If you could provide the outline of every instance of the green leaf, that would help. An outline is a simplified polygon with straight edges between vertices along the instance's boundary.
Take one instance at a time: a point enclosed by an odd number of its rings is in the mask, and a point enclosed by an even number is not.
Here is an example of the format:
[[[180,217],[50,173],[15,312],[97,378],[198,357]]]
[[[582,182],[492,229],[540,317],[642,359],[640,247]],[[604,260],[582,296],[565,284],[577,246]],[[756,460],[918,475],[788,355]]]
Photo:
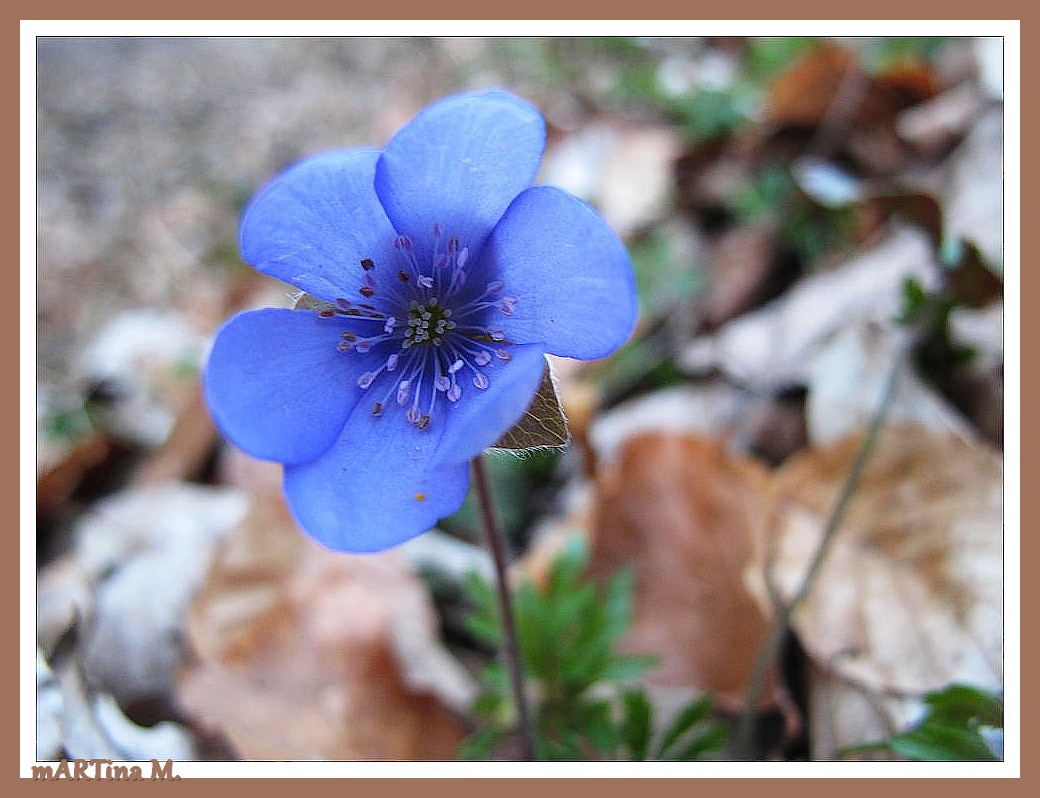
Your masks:
[[[677,761],[693,761],[699,759],[708,754],[721,752],[725,745],[727,734],[726,727],[720,724],[713,727],[704,734],[697,737],[693,740],[674,757]]]
[[[973,724],[1003,728],[1003,701],[998,697],[976,688],[965,685],[951,685],[943,690],[929,695],[924,699],[930,711],[926,723],[936,722],[941,724],[966,726]]]
[[[924,723],[916,729],[894,736],[889,743],[890,748],[896,753],[908,759],[923,761],[998,761],[996,756],[978,733],[970,729],[937,723]]]
[[[547,447],[563,447],[569,443],[570,437],[562,407],[556,391],[551,371],[547,363],[538,389],[523,417],[498,440],[492,448],[516,451]]]
[[[489,728],[477,732],[467,737],[461,742],[458,753],[458,759],[473,761],[490,759],[493,749],[504,736],[498,729]]]
[[[604,609],[607,622],[607,634],[614,640],[619,639],[628,629],[631,624],[632,616],[632,600],[635,578],[634,572],[626,567],[612,578],[607,589],[604,605]]]
[[[615,750],[620,741],[619,731],[613,721],[610,702],[605,701],[599,701],[583,705],[576,714],[575,729],[583,732],[591,744],[600,751],[611,753]]]
[[[576,535],[568,540],[564,548],[554,560],[550,568],[547,592],[549,597],[559,596],[569,589],[573,589],[577,586],[588,563],[588,549],[584,540]]]
[[[621,733],[622,738],[629,752],[631,761],[646,761],[653,725],[653,707],[644,692],[631,690],[623,693],[623,704],[624,712]]]
[[[479,716],[496,718],[502,715],[507,706],[507,700],[502,694],[495,692],[484,692],[477,696],[472,705],[472,712]]]
[[[497,647],[501,645],[502,641],[502,632],[498,623],[494,620],[483,615],[474,613],[466,617],[465,622],[465,628],[475,636]]]
[[[711,707],[711,695],[705,694],[700,698],[686,706],[676,717],[666,732],[658,748],[657,759],[665,759],[679,740],[696,724],[705,719]]]
[[[636,679],[655,667],[660,663],[660,658],[652,655],[628,655],[615,657],[602,672],[600,676],[601,681],[624,682]]]

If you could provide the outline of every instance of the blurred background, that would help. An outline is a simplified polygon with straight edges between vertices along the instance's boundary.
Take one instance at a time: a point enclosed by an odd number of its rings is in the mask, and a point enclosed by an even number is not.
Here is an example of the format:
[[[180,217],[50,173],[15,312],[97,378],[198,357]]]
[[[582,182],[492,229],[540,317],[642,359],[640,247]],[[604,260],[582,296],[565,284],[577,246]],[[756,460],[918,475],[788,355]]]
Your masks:
[[[198,391],[211,335],[236,310],[289,303],[288,288],[245,267],[236,249],[238,214],[255,189],[288,164],[322,149],[380,145],[424,105],[450,92],[496,86],[521,94],[543,110],[550,135],[539,182],[559,185],[595,205],[627,244],[636,272],[642,316],[632,341],[608,361],[556,361],[557,389],[574,437],[568,449],[488,457],[501,519],[511,541],[516,581],[531,584],[529,637],[554,633],[562,661],[525,649],[535,697],[559,759],[730,756],[755,661],[781,606],[797,592],[878,407],[886,418],[856,494],[784,638],[782,653],[755,683],[753,755],[775,759],[915,758],[907,747],[849,750],[921,728],[937,691],[960,683],[998,694],[1002,687],[1003,101],[1000,39],[907,38],[38,39],[37,504],[37,748],[39,759],[438,759],[514,757],[507,728],[513,715],[493,669],[495,633],[473,620],[481,602],[466,574],[491,574],[471,501],[433,531],[386,555],[355,557],[324,552],[295,529],[280,496],[280,467],[253,460],[220,440]],[[555,690],[552,669],[589,667],[578,596],[597,584],[626,608],[602,642],[619,658]],[[666,744],[671,718],[702,695],[713,704],[682,756]],[[596,726],[573,707],[598,706]]]

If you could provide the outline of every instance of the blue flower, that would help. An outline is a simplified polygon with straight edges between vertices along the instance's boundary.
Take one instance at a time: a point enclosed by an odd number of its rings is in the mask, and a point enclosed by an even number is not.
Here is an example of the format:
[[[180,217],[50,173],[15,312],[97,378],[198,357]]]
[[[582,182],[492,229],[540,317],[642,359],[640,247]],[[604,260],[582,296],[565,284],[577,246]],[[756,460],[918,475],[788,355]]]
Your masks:
[[[548,353],[582,359],[606,357],[629,337],[637,314],[633,276],[626,250],[598,214],[583,202],[554,187],[530,186],[539,168],[545,140],[544,122],[536,108],[511,94],[495,92],[452,96],[430,106],[396,134],[384,150],[353,149],[314,156],[289,169],[256,195],[243,216],[239,243],[246,262],[330,304],[322,310],[261,309],[236,315],[218,333],[205,371],[205,393],[216,422],[227,438],[252,456],[284,463],[284,491],[293,514],[303,530],[330,548],[351,552],[380,551],[419,534],[462,505],[468,487],[469,463],[522,416],[537,389]]]

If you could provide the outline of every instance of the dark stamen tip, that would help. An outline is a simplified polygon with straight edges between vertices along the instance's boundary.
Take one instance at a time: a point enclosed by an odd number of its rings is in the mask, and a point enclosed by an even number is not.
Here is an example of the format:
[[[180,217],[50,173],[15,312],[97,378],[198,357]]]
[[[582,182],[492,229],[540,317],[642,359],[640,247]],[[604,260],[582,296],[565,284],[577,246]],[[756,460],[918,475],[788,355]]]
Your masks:
[[[372,259],[366,258],[360,261],[361,266],[367,271],[373,269],[375,265]]]

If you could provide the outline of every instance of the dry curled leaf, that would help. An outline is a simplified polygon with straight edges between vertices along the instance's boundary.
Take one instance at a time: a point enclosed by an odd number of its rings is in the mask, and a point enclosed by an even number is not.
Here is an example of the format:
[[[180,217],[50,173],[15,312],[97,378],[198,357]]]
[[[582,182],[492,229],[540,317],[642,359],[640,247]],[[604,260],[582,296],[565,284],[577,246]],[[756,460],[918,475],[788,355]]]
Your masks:
[[[493,448],[512,450],[525,450],[535,448],[565,446],[570,440],[567,424],[554,384],[553,378],[550,368],[546,365],[539,387],[523,417],[496,442]]]

